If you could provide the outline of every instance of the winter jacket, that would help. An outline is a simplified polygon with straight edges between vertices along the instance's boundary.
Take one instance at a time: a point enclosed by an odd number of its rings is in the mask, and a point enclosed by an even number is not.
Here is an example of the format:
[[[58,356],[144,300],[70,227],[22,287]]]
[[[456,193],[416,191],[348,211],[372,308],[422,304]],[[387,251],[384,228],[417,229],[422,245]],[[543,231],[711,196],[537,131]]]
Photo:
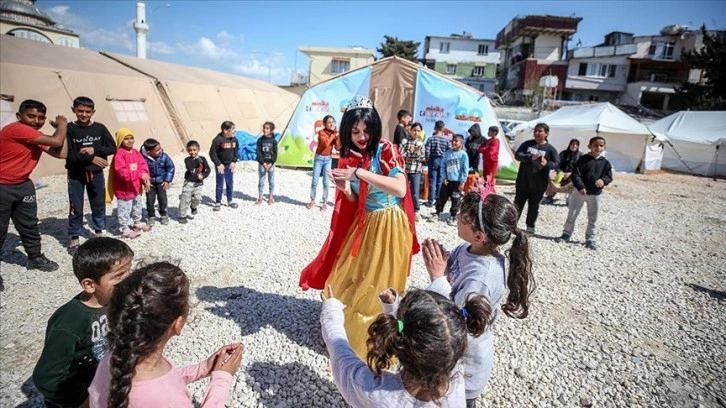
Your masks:
[[[479,150],[481,145],[486,142],[487,139],[481,135],[481,132],[479,124],[473,124],[468,131],[470,136],[465,139],[465,148],[469,161],[470,171],[477,171],[479,166]]]
[[[157,158],[152,158],[143,146],[141,152],[148,166],[150,174],[151,184],[159,184],[164,182],[171,183],[173,180],[175,172],[175,166],[171,158],[166,153],[162,151]]]

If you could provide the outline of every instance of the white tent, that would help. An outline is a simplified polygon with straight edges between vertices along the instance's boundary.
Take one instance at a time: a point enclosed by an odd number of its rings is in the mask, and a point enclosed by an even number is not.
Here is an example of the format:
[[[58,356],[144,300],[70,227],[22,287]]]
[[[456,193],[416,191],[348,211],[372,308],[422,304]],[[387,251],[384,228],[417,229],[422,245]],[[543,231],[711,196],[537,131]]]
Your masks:
[[[611,163],[614,170],[624,172],[634,172],[645,159],[645,150],[650,144],[651,134],[647,127],[608,102],[601,103],[563,107],[553,113],[531,121],[523,123],[514,128],[510,133],[515,136],[514,147],[518,146],[523,142],[532,138],[532,131],[537,123],[546,123],[550,129],[548,141],[559,150],[567,148],[569,141],[574,138],[580,140],[580,150],[584,152],[588,151],[587,145],[591,137],[602,136],[606,141],[606,157]]]
[[[726,176],[726,158],[718,159],[720,145],[726,145],[726,111],[681,111],[659,120],[648,126],[653,135],[665,144],[661,168],[708,176]]]

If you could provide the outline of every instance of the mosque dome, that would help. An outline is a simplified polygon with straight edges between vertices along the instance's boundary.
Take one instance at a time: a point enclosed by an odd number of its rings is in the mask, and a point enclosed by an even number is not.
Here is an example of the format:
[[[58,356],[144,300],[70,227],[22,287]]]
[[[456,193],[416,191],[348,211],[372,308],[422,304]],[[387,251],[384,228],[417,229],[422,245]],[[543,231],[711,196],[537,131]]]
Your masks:
[[[55,21],[48,15],[40,11],[35,5],[35,0],[2,0],[0,3],[0,17],[7,20],[11,20],[23,23],[27,23],[42,26],[55,26]]]

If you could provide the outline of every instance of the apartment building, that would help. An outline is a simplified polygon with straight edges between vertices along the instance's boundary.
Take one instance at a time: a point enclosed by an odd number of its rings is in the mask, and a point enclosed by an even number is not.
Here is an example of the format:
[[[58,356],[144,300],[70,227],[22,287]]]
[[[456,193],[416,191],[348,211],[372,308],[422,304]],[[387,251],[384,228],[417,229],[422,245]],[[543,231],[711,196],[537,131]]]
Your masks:
[[[564,17],[544,15],[529,15],[514,17],[497,35],[495,45],[502,55],[498,80],[501,90],[514,90],[518,91],[538,89],[540,79],[544,76],[554,76],[558,78],[557,92],[562,92],[567,78],[568,62],[564,59],[567,43],[575,32],[582,17]]]
[[[312,86],[346,72],[352,70],[365,66],[375,61],[374,51],[361,47],[343,48],[305,47],[300,47],[299,50],[309,57],[309,68],[308,85]]]
[[[463,34],[452,34],[448,36],[426,36],[424,40],[421,63],[428,68],[466,84],[482,92],[491,92],[495,90],[497,69],[500,62],[500,54],[495,48],[495,41],[491,39],[484,39],[474,38],[471,33],[463,32]]]

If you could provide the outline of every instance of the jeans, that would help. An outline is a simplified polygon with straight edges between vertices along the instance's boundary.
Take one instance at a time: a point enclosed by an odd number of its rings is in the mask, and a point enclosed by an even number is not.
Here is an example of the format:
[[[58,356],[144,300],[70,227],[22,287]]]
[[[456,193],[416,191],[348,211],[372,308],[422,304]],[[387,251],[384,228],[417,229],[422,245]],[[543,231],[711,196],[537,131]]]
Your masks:
[[[106,187],[104,173],[100,171],[94,173],[84,171],[80,172],[68,172],[68,190],[70,205],[68,224],[68,234],[72,239],[76,239],[81,235],[83,228],[84,200],[84,189],[87,193],[91,209],[94,232],[99,233],[106,229],[106,205],[105,201]]]
[[[168,204],[167,191],[162,188],[162,183],[154,183],[150,185],[150,190],[146,194],[146,201],[148,217],[150,218],[155,217],[155,210],[154,205],[158,196],[159,208],[159,215],[163,217],[167,215],[167,208]]]
[[[429,160],[428,164],[429,182],[429,193],[427,201],[429,205],[433,204],[438,198],[438,195],[441,189],[443,181],[441,170],[442,165],[443,157],[438,157]]]
[[[417,212],[420,210],[419,200],[422,175],[421,173],[407,173],[408,178],[413,201],[414,211]]]
[[[575,222],[584,203],[587,203],[587,210],[588,222],[586,232],[586,241],[596,242],[597,217],[599,210],[601,198],[601,194],[597,195],[581,195],[578,191],[574,191],[569,197],[568,216],[562,233],[571,236],[574,231]]]
[[[442,186],[437,200],[435,209],[437,214],[440,214],[443,210],[450,197],[451,203],[450,213],[453,220],[457,215],[462,195],[459,190],[460,182],[448,180],[447,184]]]
[[[224,164],[224,170],[221,174],[215,167],[216,182],[215,201],[216,204],[221,204],[223,191],[226,184],[226,194],[227,202],[230,203],[233,201],[233,190],[234,186],[233,175],[233,171],[231,168],[231,163]]]
[[[332,164],[332,160],[331,156],[320,155],[316,154],[314,159],[312,175],[311,196],[310,194],[311,201],[315,201],[319,176],[323,178],[323,194],[322,198],[324,202],[327,202],[329,191],[329,182],[327,173],[331,168]]]
[[[262,199],[265,180],[265,176],[267,176],[269,187],[269,193],[270,197],[274,195],[275,185],[275,166],[274,164],[270,166],[269,170],[266,170],[264,166],[258,163],[258,175],[259,179],[258,184],[258,197]]]
[[[18,185],[0,185],[0,251],[1,251],[7,235],[11,218],[19,235],[29,259],[38,258],[41,254],[41,239],[38,224],[36,194],[34,185],[32,180],[28,180]]]
[[[519,213],[518,219],[523,212],[524,204],[528,202],[526,221],[526,226],[529,228],[535,228],[535,224],[538,217],[540,203],[544,195],[544,191],[524,191],[516,190],[515,194],[514,203]]]

